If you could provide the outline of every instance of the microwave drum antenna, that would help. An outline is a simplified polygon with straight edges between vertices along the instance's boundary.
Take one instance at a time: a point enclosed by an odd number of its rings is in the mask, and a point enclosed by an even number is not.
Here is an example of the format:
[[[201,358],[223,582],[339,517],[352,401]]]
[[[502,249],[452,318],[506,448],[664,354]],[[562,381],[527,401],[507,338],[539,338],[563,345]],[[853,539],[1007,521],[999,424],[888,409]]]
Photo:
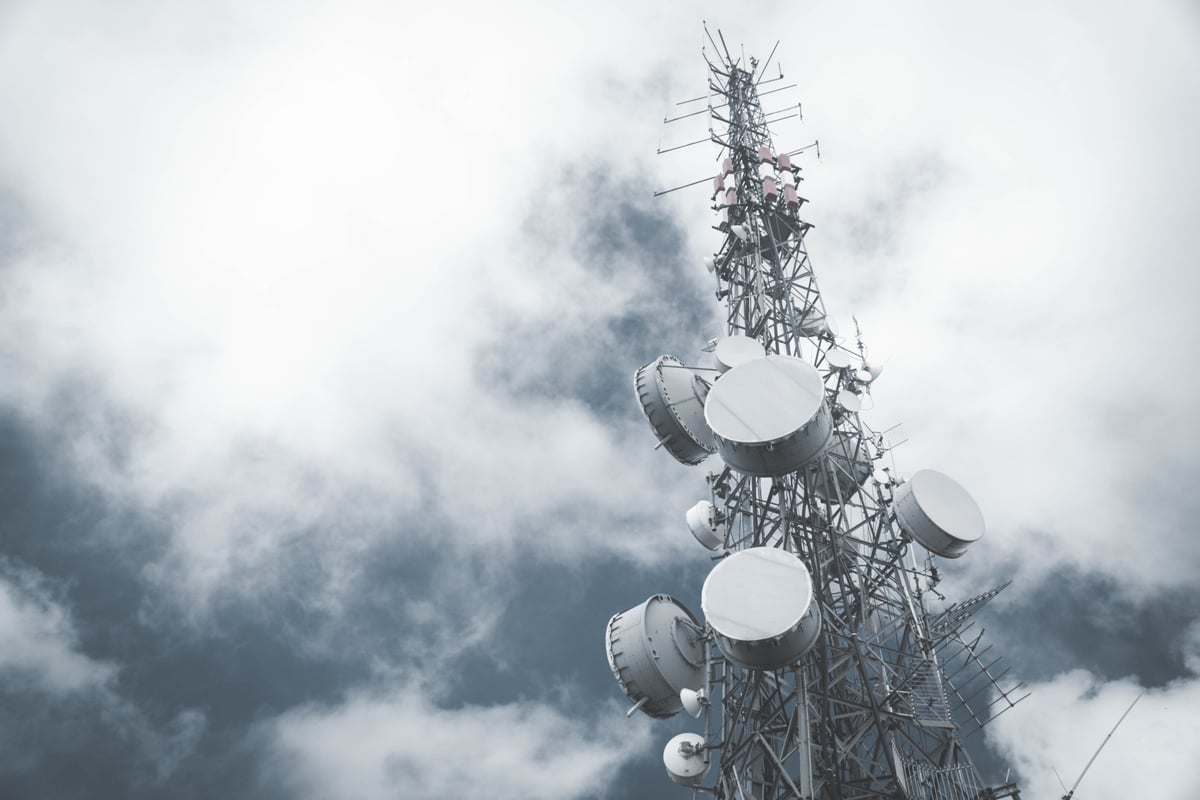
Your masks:
[[[686,367],[676,357],[664,355],[636,371],[634,378],[635,389],[639,405],[660,443],[676,460],[687,465],[698,464],[714,452],[713,436],[705,419],[704,406],[710,385],[694,371]]]
[[[705,685],[704,648],[699,636],[700,626],[693,615],[675,598],[658,593],[638,606],[613,616],[608,623],[605,642],[610,669],[627,697],[651,717],[670,718],[683,708],[680,696],[681,689],[700,689]]]
[[[959,558],[972,543],[981,538],[984,532],[984,521],[979,507],[963,487],[941,472],[927,469],[918,471],[895,491],[893,505],[897,521],[902,529],[928,550],[937,555],[948,558]]]
[[[747,668],[771,670],[783,667],[796,661],[812,649],[821,631],[821,618],[814,599],[812,582],[808,569],[798,556],[776,548],[754,547],[737,552],[717,564],[708,575],[702,590],[702,611],[723,653],[731,660]]]
[[[820,455],[828,444],[833,427],[831,413],[825,401],[824,384],[815,366],[791,356],[769,355],[742,364],[726,372],[712,387],[705,406],[705,417],[712,432],[716,450],[730,467],[744,474],[761,477],[782,476],[795,471]]]

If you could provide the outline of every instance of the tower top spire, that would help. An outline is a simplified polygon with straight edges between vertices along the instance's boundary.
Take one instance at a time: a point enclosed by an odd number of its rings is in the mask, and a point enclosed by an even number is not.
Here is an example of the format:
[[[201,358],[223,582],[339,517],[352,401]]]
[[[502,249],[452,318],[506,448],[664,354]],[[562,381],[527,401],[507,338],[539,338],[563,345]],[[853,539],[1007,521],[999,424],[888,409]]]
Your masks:
[[[708,496],[685,513],[686,523],[707,555],[718,555],[702,591],[703,624],[676,600],[659,595],[611,619],[605,636],[610,665],[622,689],[642,712],[664,717],[683,709],[702,719],[703,732],[682,734],[669,741],[663,756],[670,779],[726,800],[911,798],[917,800],[1019,797],[1015,785],[988,788],[964,746],[962,724],[977,728],[1022,699],[996,681],[968,621],[1002,586],[936,614],[925,607],[926,594],[938,581],[938,558],[956,559],[982,546],[983,517],[967,490],[940,472],[919,469],[906,481],[894,476],[885,439],[862,418],[863,399],[881,370],[869,362],[857,318],[852,341],[843,340],[823,300],[808,253],[799,157],[817,142],[789,151],[775,146],[770,125],[800,115],[800,104],[765,112],[761,98],[795,86],[760,87],[784,78],[764,78],[776,50],[764,62],[731,53],[722,34],[705,26],[702,54],[708,70],[706,95],[681,102],[685,106],[707,99],[708,137],[659,152],[713,142],[719,167],[714,174],[681,187],[710,184],[715,250],[704,262],[725,313],[725,336],[712,345],[713,367],[664,355],[635,372],[638,399],[660,447],[682,464],[714,463],[707,477]],[[976,699],[991,686],[997,700],[985,708]],[[700,115],[691,111],[667,123]]]

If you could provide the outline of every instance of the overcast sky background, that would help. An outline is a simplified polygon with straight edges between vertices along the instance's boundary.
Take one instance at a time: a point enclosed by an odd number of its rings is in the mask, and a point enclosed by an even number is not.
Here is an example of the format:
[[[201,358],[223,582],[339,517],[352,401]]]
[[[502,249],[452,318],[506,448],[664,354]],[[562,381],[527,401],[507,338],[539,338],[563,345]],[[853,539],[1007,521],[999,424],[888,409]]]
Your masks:
[[[779,127],[781,148],[821,141],[821,161],[805,156],[809,248],[827,304],[846,332],[857,315],[873,357],[887,363],[867,419],[878,430],[902,421],[910,441],[895,452],[900,472],[940,468],[971,488],[989,523],[988,537],[943,570],[951,600],[1014,578],[981,621],[1033,696],[969,742],[995,782],[1009,765],[1031,799],[1061,795],[1052,766],[1070,782],[1134,695],[1147,693],[1081,785],[1078,799],[1194,798],[1200,784],[1200,539],[1196,534],[1200,161],[1200,8],[1194,2],[1108,3],[749,4],[734,17],[729,4],[509,4],[408,9],[384,2],[0,3],[0,797],[494,798],[685,797],[661,771],[661,745],[687,722],[629,719],[601,646],[607,617],[663,591],[694,608],[710,561],[682,526],[682,512],[705,492],[703,474],[656,452],[629,390],[632,370],[664,352],[694,361],[720,319],[701,260],[719,245],[702,188],[651,201],[652,190],[705,177],[715,166],[706,145],[656,160],[655,147],[704,137],[703,122],[661,129],[671,102],[704,93],[700,19],[763,60],[774,43],[805,120]]]

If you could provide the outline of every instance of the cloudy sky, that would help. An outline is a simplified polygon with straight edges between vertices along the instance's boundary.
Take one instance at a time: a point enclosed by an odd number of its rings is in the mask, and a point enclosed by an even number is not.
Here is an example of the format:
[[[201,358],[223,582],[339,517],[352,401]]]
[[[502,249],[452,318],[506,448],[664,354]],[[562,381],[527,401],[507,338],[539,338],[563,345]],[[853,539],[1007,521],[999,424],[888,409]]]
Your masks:
[[[656,159],[655,149],[705,136],[700,120],[661,127],[674,101],[704,93],[700,19],[761,58],[781,39],[778,57],[805,119],[781,124],[776,141],[789,149],[820,139],[821,158],[805,160],[809,248],[829,306],[845,332],[856,315],[873,356],[887,364],[866,419],[878,429],[904,422],[898,469],[941,468],[969,487],[986,513],[989,536],[944,572],[950,599],[1014,578],[980,621],[1034,695],[969,742],[995,782],[1010,768],[1033,799],[1061,794],[1052,767],[1071,782],[1126,704],[1147,693],[1081,785],[1078,799],[1193,798],[1200,784],[1200,539],[1197,303],[1200,299],[1200,8],[1193,2],[919,4],[751,3],[734,18],[729,4],[431,4],[419,11],[384,2],[128,3],[0,2],[0,796],[30,798],[646,798],[681,795],[661,772],[661,745],[686,723],[628,719],[601,646],[607,617],[664,591],[694,607],[710,561],[682,527],[682,512],[704,493],[704,468],[683,468],[658,451],[632,400],[631,371],[663,352],[694,361],[720,315],[700,260],[718,246],[702,188],[651,200],[652,191],[710,175],[714,153],[704,145]]]

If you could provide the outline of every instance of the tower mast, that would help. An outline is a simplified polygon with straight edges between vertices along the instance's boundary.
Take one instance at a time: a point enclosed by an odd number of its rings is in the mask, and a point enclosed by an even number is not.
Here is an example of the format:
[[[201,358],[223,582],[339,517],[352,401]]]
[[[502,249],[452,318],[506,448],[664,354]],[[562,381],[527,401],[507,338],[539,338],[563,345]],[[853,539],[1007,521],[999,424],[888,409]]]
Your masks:
[[[825,309],[807,251],[797,152],[777,152],[758,92],[764,81],[757,61],[735,58],[706,31],[711,140],[719,147],[720,172],[711,180],[720,246],[707,263],[726,311],[726,335],[712,350],[718,375],[665,356],[636,372],[639,401],[663,447],[681,463],[697,464],[715,450],[723,462],[706,477],[710,496],[687,512],[687,524],[701,543],[722,557],[704,584],[704,625],[673,599],[660,594],[611,620],[606,639],[612,671],[627,694],[646,713],[663,718],[683,709],[704,719],[704,734],[682,734],[669,742],[663,757],[672,780],[729,800],[912,798],[916,800],[969,800],[1019,796],[1016,785],[988,788],[963,745],[963,736],[1020,700],[999,684],[995,662],[986,662],[970,619],[1003,585],[934,615],[925,600],[938,581],[937,559],[959,557],[983,532],[982,516],[965,490],[943,474],[926,469],[898,482],[883,464],[890,445],[858,413],[880,369],[865,360],[863,347],[844,346]]]

